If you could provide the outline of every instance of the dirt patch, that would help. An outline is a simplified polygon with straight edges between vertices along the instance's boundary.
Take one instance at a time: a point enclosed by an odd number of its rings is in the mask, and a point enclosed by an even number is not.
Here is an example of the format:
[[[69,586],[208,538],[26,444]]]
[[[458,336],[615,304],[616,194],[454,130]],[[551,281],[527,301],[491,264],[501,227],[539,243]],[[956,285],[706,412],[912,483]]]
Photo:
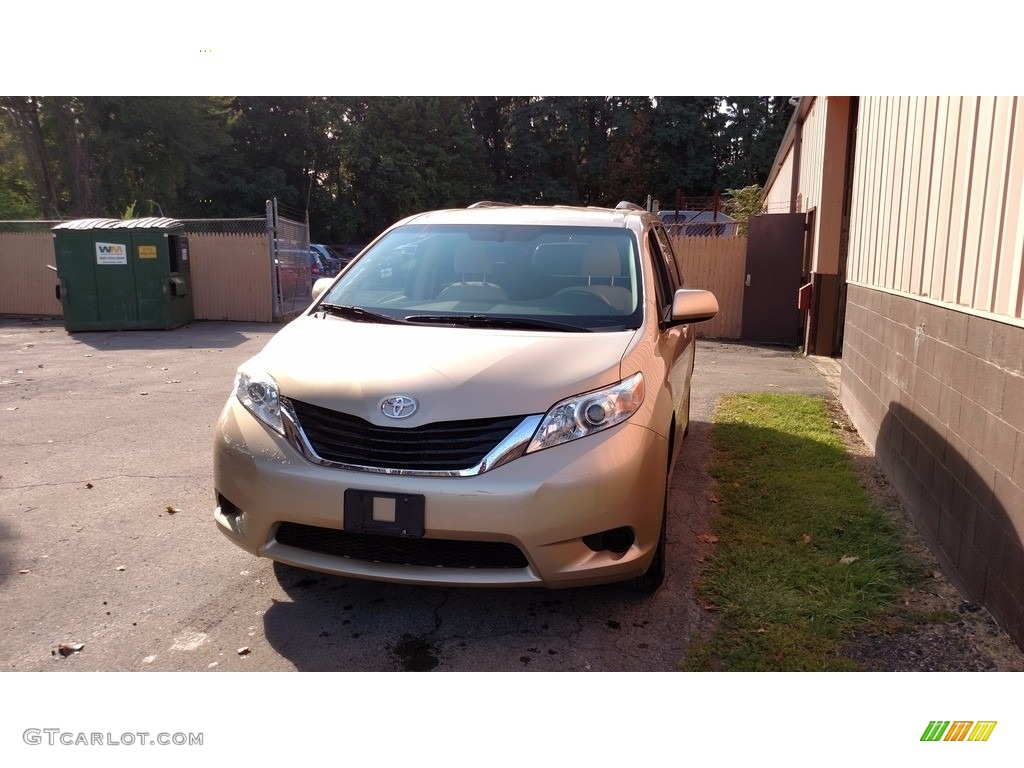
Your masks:
[[[944,574],[875,461],[873,453],[859,436],[842,406],[835,398],[827,400],[831,421],[842,437],[862,485],[875,506],[896,526],[912,563],[921,576],[917,585],[902,596],[900,609],[886,620],[873,625],[870,631],[861,631],[842,647],[843,654],[858,661],[869,671],[1024,671],[1024,653],[996,623],[986,609],[965,599]]]

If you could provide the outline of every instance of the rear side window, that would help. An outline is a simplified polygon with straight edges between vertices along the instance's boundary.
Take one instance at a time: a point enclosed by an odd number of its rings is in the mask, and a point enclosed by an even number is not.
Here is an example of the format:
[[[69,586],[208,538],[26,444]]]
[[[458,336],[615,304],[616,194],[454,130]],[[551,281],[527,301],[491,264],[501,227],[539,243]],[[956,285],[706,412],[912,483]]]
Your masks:
[[[673,250],[670,239],[664,227],[659,225],[652,227],[655,235],[666,259],[670,275],[675,278],[675,287],[680,288],[684,286],[684,279],[680,267]]]
[[[672,300],[676,289],[681,287],[679,278],[671,252],[663,249],[661,240],[656,233],[659,228],[664,236],[664,230],[659,227],[652,227],[647,233],[647,244],[651,255],[652,267],[654,275],[660,319],[667,319],[671,310]]]

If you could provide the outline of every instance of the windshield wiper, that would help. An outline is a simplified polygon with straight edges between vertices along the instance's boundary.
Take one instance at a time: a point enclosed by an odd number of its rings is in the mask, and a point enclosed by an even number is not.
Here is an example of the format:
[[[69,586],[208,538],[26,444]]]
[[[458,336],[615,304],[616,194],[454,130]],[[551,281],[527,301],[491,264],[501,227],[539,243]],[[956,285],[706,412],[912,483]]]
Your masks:
[[[453,315],[415,315],[406,317],[405,321],[411,323],[450,325],[462,327],[491,327],[509,329],[534,329],[569,332],[592,332],[589,328],[553,321],[530,318],[476,315]]]
[[[324,302],[317,306],[317,311],[321,311],[342,317],[349,320],[360,322],[374,322],[396,324],[405,324],[403,320],[384,314],[364,309],[360,307],[351,305],[342,305]]]

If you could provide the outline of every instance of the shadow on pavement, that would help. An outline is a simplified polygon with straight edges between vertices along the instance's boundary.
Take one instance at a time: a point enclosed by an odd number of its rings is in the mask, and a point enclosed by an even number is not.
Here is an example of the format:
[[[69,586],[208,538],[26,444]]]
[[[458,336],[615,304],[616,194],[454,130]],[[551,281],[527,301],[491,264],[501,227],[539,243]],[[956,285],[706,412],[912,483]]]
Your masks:
[[[98,350],[223,349],[228,349],[239,346],[255,334],[273,335],[284,326],[280,323],[271,323],[212,321],[195,321],[179,328],[167,330],[123,330],[66,332],[61,318],[39,318],[19,316],[0,316],[0,329],[33,331],[50,330],[65,334],[75,341]]]
[[[179,328],[167,330],[93,331],[68,334],[75,340],[99,350],[217,349],[229,349],[241,345],[253,334],[273,334],[282,328],[281,324],[215,322],[209,321],[197,321]]]
[[[0,520],[0,586],[20,568],[17,562],[15,552],[16,550],[14,542],[16,537],[9,525]]]
[[[292,602],[276,601],[263,617],[265,637],[272,647],[301,671],[542,671],[599,670],[670,671],[682,655],[680,640],[686,629],[678,617],[656,621],[652,617],[674,608],[673,590],[664,586],[656,595],[644,599],[622,586],[611,585],[571,590],[422,587],[349,579],[300,570],[274,563],[275,574]],[[670,651],[656,645],[666,640]]]

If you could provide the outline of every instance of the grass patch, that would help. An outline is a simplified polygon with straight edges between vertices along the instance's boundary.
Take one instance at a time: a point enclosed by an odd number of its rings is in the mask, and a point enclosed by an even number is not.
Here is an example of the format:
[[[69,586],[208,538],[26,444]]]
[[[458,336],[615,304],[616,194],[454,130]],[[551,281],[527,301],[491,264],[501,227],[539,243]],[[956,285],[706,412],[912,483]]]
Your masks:
[[[891,613],[902,590],[915,581],[915,570],[907,560],[898,532],[872,504],[859,482],[840,437],[833,430],[824,400],[797,395],[759,394],[727,397],[719,404],[711,434],[713,454],[709,468],[722,514],[714,522],[718,542],[695,587],[698,600],[721,617],[713,637],[694,640],[679,668],[687,670],[784,671],[836,671],[860,669],[857,662],[842,655],[840,648],[853,629],[870,625]]]

